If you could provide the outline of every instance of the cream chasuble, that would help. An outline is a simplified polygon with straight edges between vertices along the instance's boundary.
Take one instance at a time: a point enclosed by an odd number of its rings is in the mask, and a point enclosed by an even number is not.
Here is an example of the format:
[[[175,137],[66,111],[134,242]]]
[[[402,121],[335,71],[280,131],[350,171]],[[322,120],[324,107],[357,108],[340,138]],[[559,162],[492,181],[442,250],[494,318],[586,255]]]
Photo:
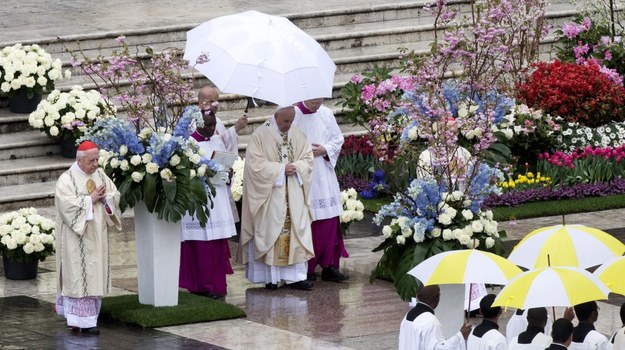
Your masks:
[[[248,144],[245,159],[245,171],[242,210],[241,242],[242,262],[248,263],[248,245],[253,240],[255,260],[270,266],[285,266],[305,262],[311,258],[314,254],[310,224],[309,197],[313,164],[313,155],[309,144],[302,132],[296,127],[292,127],[283,137],[271,119],[255,130]],[[296,165],[297,176],[284,176],[285,165],[289,163]]]
[[[105,295],[110,289],[110,273],[108,231],[108,226],[114,226],[121,231],[119,204],[120,195],[114,184],[106,175],[103,170],[99,168],[92,174],[85,174],[75,162],[71,168],[62,174],[56,183],[55,196],[55,205],[57,210],[56,225],[56,255],[57,285],[59,293],[65,296],[76,298]],[[100,202],[92,203],[90,193],[100,185],[104,185],[106,189],[106,202],[113,213],[107,214],[104,204]]]

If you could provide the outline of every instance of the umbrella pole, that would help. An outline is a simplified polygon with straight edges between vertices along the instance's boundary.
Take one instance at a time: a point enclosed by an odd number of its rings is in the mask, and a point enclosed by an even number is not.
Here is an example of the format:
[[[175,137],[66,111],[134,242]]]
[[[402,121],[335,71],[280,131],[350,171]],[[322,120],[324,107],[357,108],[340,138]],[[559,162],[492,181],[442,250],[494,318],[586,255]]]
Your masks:
[[[469,320],[471,311],[471,303],[472,287],[472,283],[469,283],[470,287],[469,289],[468,304],[467,312],[466,317],[467,321]]]
[[[555,308],[556,307],[552,306],[552,310],[553,318],[554,322],[556,320],[555,313]],[[548,266],[549,267],[551,266],[550,261],[550,256],[551,255],[547,254]],[[564,225],[564,215],[562,216],[563,220],[563,227]]]

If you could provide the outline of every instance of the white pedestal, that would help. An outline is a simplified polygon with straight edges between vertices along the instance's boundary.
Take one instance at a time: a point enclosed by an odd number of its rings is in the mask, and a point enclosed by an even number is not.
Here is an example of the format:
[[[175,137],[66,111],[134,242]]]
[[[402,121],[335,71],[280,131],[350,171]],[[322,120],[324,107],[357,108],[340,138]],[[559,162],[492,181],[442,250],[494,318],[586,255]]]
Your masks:
[[[447,338],[451,337],[459,331],[463,323],[464,317],[464,307],[465,285],[461,284],[448,284],[444,285],[440,285],[441,295],[440,301],[435,311],[437,317],[441,323],[443,335]]]
[[[157,306],[174,306],[178,304],[181,228],[181,223],[171,223],[158,219],[156,215],[148,212],[145,203],[141,201],[134,208],[135,228],[137,259],[137,268],[139,295],[139,303]]]

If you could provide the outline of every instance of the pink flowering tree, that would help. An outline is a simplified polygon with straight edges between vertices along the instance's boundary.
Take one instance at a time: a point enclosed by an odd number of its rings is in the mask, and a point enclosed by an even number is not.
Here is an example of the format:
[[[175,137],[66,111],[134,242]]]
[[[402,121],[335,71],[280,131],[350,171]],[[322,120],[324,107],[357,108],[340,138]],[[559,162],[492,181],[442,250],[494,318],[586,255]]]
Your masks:
[[[343,105],[358,113],[351,119],[369,129],[379,160],[386,166],[389,182],[395,181],[397,192],[392,203],[381,208],[374,221],[381,226],[385,241],[374,250],[385,253],[370,276],[372,281],[381,276],[388,276],[394,281],[397,292],[404,300],[415,294],[416,282],[406,272],[427,257],[449,249],[478,248],[502,254],[501,236],[490,212],[481,210],[482,201],[497,188],[496,184],[503,178],[495,163],[506,161],[510,150],[498,140],[502,133],[495,126],[501,123],[514,105],[512,90],[516,82],[522,79],[523,70],[538,58],[538,44],[546,29],[543,22],[546,1],[478,0],[473,2],[471,16],[461,16],[448,8],[446,0],[437,0],[425,8],[433,13],[436,27],[442,29],[428,56],[404,50],[399,75],[394,75],[388,70],[386,76],[364,75],[355,79],[345,88],[351,92]]]

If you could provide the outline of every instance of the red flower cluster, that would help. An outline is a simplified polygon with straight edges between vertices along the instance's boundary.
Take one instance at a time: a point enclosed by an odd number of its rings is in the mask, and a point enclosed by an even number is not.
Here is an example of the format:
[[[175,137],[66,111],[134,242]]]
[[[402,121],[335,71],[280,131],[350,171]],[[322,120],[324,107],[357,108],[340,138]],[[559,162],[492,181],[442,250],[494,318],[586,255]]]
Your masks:
[[[540,160],[544,160],[553,165],[561,167],[567,167],[573,169],[575,160],[588,158],[590,159],[597,158],[601,158],[615,162],[619,162],[625,158],[625,144],[614,148],[609,147],[603,148],[588,146],[583,149],[578,149],[570,154],[565,153],[560,151],[550,154],[547,152],[539,154],[538,157]]]
[[[358,136],[354,135],[350,135],[346,137],[344,143],[342,147],[340,156],[345,156],[351,154],[373,155],[373,148],[372,144],[369,139],[368,135],[364,135]]]
[[[624,117],[625,88],[616,84],[606,75],[601,72],[599,66],[595,63],[590,62],[583,65],[578,65],[574,63],[563,63],[558,60],[550,63],[540,62],[532,65],[536,70],[528,77],[526,82],[517,86],[518,98],[526,103],[529,107],[539,108],[550,114],[560,116],[571,122],[577,122],[583,125],[594,127],[602,125],[614,120],[619,121]]]

